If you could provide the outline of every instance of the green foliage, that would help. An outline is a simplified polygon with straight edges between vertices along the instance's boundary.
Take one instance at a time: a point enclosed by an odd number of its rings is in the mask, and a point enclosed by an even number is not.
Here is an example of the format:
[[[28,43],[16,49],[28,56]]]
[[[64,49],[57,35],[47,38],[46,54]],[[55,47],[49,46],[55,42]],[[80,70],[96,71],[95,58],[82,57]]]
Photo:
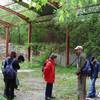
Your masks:
[[[98,61],[100,61],[100,56],[97,57]]]
[[[56,24],[60,24],[60,26],[65,28],[65,30],[69,31],[69,32],[73,30],[73,29],[77,27],[77,23],[82,20],[85,19],[86,20],[86,17],[82,16],[81,19],[79,15],[78,17],[79,13],[78,15],[79,11],[78,13],[79,7],[81,7],[80,9],[82,10],[84,8],[81,8],[87,6],[88,6],[92,4],[95,4],[99,1],[95,0],[90,0],[92,1],[88,0],[60,0],[59,2],[61,6],[56,12],[56,15],[55,20]],[[91,16],[90,14],[87,18],[88,20],[90,15]],[[87,10],[89,9],[85,9],[85,13]]]
[[[20,44],[24,44],[28,42],[28,29],[27,28],[28,24],[27,26],[24,22],[24,24],[21,24],[21,25],[17,27],[13,27],[10,34],[10,39],[12,43]],[[16,37],[16,38],[15,39],[15,37]]]
[[[99,29],[100,25],[100,24],[97,23],[100,23],[99,16],[100,15],[92,15],[91,18],[86,21],[82,22],[80,22],[80,24],[77,28],[73,29],[73,31],[71,33],[71,47],[73,48],[77,45],[83,45],[85,49],[85,53],[86,52],[88,56],[91,55],[95,55],[96,56],[100,55],[100,51],[99,53],[100,49],[100,44],[99,46],[100,40],[99,38],[100,36],[99,31],[100,33],[100,27]]]
[[[76,94],[76,84],[77,86],[76,81],[76,75],[75,77],[76,68],[75,68],[72,66],[69,68],[58,66],[60,67],[56,67],[56,82],[55,87],[56,85],[56,91],[55,89],[56,93],[55,91],[57,99],[60,98],[58,99],[65,100],[70,99],[71,100],[75,100],[73,99],[77,100],[75,99],[77,95]]]
[[[39,19],[39,17],[36,19],[36,22],[40,21],[39,23],[35,23],[35,21],[32,24],[33,29],[32,32],[32,44],[30,44],[32,48],[33,51],[39,51],[39,53],[41,49],[45,48],[45,43],[52,43],[57,44],[55,47],[58,52],[62,52],[65,50],[66,44],[66,32],[69,32],[71,37],[70,44],[72,49],[77,45],[83,45],[85,48],[85,52],[89,55],[93,54],[94,55],[99,55],[100,47],[99,48],[100,38],[99,40],[100,34],[99,36],[100,28],[100,15],[98,14],[91,14],[83,16],[82,15],[78,16],[79,14],[80,7],[84,12],[88,12],[88,10],[96,11],[95,10],[95,9],[99,9],[99,7],[87,9],[84,9],[85,6],[90,6],[88,5],[99,3],[100,1],[98,0],[31,0],[30,5],[30,6],[34,5],[37,10],[40,10],[42,6],[45,6],[48,2],[55,3],[55,1],[58,5],[59,7],[60,8],[54,11],[55,15],[52,17],[55,17],[48,22],[41,22],[48,19],[43,17]],[[28,48],[29,44],[27,43],[28,41],[28,25],[24,22],[21,23],[21,19],[15,16],[9,16],[5,18],[5,19],[15,23],[16,21],[19,26],[17,27],[13,27],[10,34],[11,35],[10,40],[13,43],[20,44],[24,44],[25,48]],[[31,13],[34,11],[29,11],[29,10],[23,13],[23,14],[30,17],[30,19],[31,19],[35,20],[36,17],[36,13]],[[18,10],[17,9],[21,10],[24,8],[17,5],[12,7],[14,10]],[[4,12],[1,9],[1,14],[5,14],[5,13],[9,14],[10,13]],[[3,29],[0,29],[1,33],[5,33]],[[2,36],[5,37],[5,36],[6,35]],[[14,20],[15,19],[17,20]],[[41,19],[43,20],[40,20]]]
[[[0,100],[8,100],[6,98],[2,97],[0,97]]]

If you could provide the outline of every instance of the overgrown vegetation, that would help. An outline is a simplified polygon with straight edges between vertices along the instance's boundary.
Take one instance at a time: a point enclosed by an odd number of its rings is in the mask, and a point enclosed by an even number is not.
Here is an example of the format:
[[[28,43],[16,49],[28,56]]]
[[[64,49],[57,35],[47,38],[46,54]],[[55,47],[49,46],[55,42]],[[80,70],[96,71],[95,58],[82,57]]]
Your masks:
[[[50,3],[55,5],[56,4],[58,8],[54,11],[54,15],[50,18],[50,16],[37,18],[35,13],[29,16],[31,16],[33,28],[32,33],[32,50],[36,43],[42,43],[41,44],[45,42],[46,43],[58,43],[58,48],[62,48],[64,52],[65,51],[66,43],[66,32],[69,32],[71,38],[70,39],[70,43],[72,51],[73,51],[73,49],[76,45],[80,45],[84,46],[86,52],[88,56],[93,55],[94,55],[98,56],[100,53],[99,54],[100,49],[99,45],[100,41],[99,36],[100,38],[100,14],[96,13],[92,13],[91,12],[94,12],[99,10],[100,6],[88,7],[87,6],[99,4],[100,2],[99,0],[31,0],[29,6],[31,9],[32,4],[34,4],[34,6],[36,9],[41,11],[42,6],[44,6],[50,2]],[[28,41],[28,28],[27,24],[22,21],[23,22],[16,27],[13,27],[11,33],[10,32],[11,37],[10,38],[10,42],[23,45],[27,43]],[[0,28],[1,32],[0,34],[4,36],[2,37],[5,37],[3,33],[4,33],[3,29],[1,29]],[[89,13],[89,11],[92,14],[81,15],[84,13]],[[40,22],[36,23],[36,20],[39,21],[43,20],[43,22]],[[30,13],[25,13],[23,14],[27,16]],[[15,6],[12,6],[13,9],[15,9]],[[49,21],[44,21],[48,19],[49,19]],[[9,18],[8,16],[6,19]],[[12,16],[11,20],[13,18]],[[16,39],[14,38],[15,36],[16,38]],[[21,9],[24,7],[20,8]]]

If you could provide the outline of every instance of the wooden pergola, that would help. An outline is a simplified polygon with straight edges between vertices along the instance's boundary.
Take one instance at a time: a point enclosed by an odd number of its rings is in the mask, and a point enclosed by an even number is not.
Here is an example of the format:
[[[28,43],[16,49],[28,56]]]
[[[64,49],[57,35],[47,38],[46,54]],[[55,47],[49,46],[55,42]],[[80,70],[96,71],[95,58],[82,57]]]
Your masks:
[[[8,56],[8,52],[9,42],[9,34],[10,36],[9,32],[9,28],[13,26],[14,26],[14,25],[2,20],[0,20],[0,25],[3,25],[5,29],[6,35],[6,58]]]
[[[5,10],[7,12],[9,12],[9,14],[1,15],[0,17],[4,17],[12,15],[16,15],[17,16],[23,20],[28,24],[28,45],[29,43],[28,50],[28,59],[30,62],[31,49],[30,44],[32,41],[31,37],[32,39],[32,23],[29,19],[29,18],[20,13],[24,11],[23,10],[18,12],[11,9],[6,6],[10,6],[19,3],[17,4],[24,6],[22,7],[28,8],[30,10],[32,10],[40,15],[38,17],[42,16],[49,15],[53,14],[53,10],[56,9],[56,6],[55,6],[50,3],[49,3],[45,6],[44,6],[42,10],[43,10],[43,12],[39,11],[39,12],[33,7],[30,9],[29,8],[29,5],[21,0],[18,1],[20,2],[15,1],[17,0],[11,0],[15,2],[11,2],[5,5],[0,5],[0,9]],[[14,26],[16,26],[10,22],[5,21],[1,20],[0,21],[0,25],[3,25],[6,33],[6,58],[8,56],[9,50],[8,52],[9,48],[10,34],[10,28]],[[49,12],[48,9],[45,8],[49,8]],[[36,23],[38,23],[37,21]]]
[[[41,11],[37,11],[34,7],[32,7],[29,9],[29,8],[29,5],[21,0],[18,1],[20,2],[15,1],[17,0],[11,0],[15,2],[11,2],[5,5],[4,6],[0,5],[0,9],[4,10],[10,13],[11,14],[6,14],[1,16],[3,17],[7,17],[5,16],[13,15],[13,14],[17,16],[26,22],[27,22],[28,26],[28,45],[29,43],[28,52],[28,59],[30,62],[31,49],[30,45],[32,38],[31,40],[32,36],[32,23],[29,19],[29,18],[20,13],[24,11],[23,10],[18,12],[11,9],[6,6],[10,6],[19,3],[17,4],[24,6],[22,7],[28,8],[29,10],[32,10],[37,13],[38,13],[38,17],[44,16],[51,15],[53,14],[53,10],[58,8],[54,5],[48,2],[48,4],[47,5],[42,7],[42,13]],[[15,25],[11,23],[6,21],[0,20],[0,25],[3,25],[5,29],[6,35],[6,58],[8,56],[9,48],[10,34],[10,28],[14,26],[15,26]],[[38,23],[38,21],[35,22]],[[40,20],[39,22],[41,22]]]
[[[16,1],[18,0],[11,0],[15,2],[11,2],[11,3],[4,5],[6,6],[1,6],[0,4],[0,9],[2,9],[21,18],[23,20],[27,22],[28,26],[28,44],[32,43],[31,42],[32,28],[32,23],[29,19],[29,18],[19,13],[22,11],[18,12],[17,12],[13,10],[6,7],[7,6],[8,6],[12,5],[16,3],[37,13],[38,13],[38,17],[42,16],[53,15],[53,11],[59,8],[60,7],[56,4],[53,4],[49,2],[44,6],[40,9],[42,9],[42,13],[41,11],[37,11],[34,7],[29,8],[29,5],[26,3],[22,1],[24,0],[19,0],[19,2]],[[2,20],[0,20],[0,25],[3,25],[5,27],[6,33],[6,56],[8,55],[9,37],[10,29],[9,31],[10,27],[14,26],[13,24],[6,22]],[[70,48],[70,36],[69,32],[66,32],[66,60],[67,64],[69,64],[69,60]],[[100,11],[90,12],[88,12],[84,13],[84,9],[87,8],[85,9],[97,6],[100,6],[100,2],[99,4],[90,5],[82,8],[78,8],[79,11],[80,9],[82,13],[79,14],[79,16],[82,15],[86,15],[96,13],[100,13]],[[28,51],[28,59],[30,62],[30,58],[31,50],[30,45],[29,44]],[[10,14],[6,15],[2,15],[5,16],[9,16]],[[41,22],[43,21],[39,21],[35,23]],[[48,20],[47,20],[45,21],[50,21]]]
[[[30,61],[31,48],[30,47],[31,40],[32,28],[32,23],[29,19],[29,18],[15,11],[4,6],[0,5],[0,9],[4,10],[13,14],[19,17],[23,20],[27,22],[28,26],[28,45],[29,43],[28,52],[28,60]],[[6,58],[8,56],[9,42],[10,32],[10,28],[14,26],[14,25],[8,22],[1,20],[0,21],[0,25],[3,25],[5,27],[6,37]]]

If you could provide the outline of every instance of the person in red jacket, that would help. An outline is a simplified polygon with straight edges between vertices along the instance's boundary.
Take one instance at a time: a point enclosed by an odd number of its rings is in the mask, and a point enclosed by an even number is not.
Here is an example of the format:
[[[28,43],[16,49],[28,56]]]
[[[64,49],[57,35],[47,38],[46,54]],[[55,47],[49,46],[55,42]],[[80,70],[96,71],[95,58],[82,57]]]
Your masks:
[[[43,73],[44,75],[44,80],[46,81],[46,85],[45,96],[45,100],[51,100],[53,98],[52,95],[53,84],[55,80],[55,67],[56,61],[55,61],[57,57],[56,55],[51,55],[47,61],[45,66],[44,67]]]

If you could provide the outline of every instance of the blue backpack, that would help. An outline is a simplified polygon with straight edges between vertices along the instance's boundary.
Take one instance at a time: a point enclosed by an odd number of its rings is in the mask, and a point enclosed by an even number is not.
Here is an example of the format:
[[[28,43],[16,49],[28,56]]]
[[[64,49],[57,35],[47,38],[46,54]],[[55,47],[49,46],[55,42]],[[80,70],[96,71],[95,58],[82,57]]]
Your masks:
[[[91,76],[92,70],[91,66],[91,62],[88,60],[87,60],[84,65],[82,69],[81,68],[81,72],[83,75],[90,76]]]
[[[9,64],[9,58],[6,62],[7,64],[5,68],[4,67],[4,72],[3,72],[5,77],[8,79],[14,79],[16,76],[16,72],[13,67],[12,65],[14,61],[14,58]]]

